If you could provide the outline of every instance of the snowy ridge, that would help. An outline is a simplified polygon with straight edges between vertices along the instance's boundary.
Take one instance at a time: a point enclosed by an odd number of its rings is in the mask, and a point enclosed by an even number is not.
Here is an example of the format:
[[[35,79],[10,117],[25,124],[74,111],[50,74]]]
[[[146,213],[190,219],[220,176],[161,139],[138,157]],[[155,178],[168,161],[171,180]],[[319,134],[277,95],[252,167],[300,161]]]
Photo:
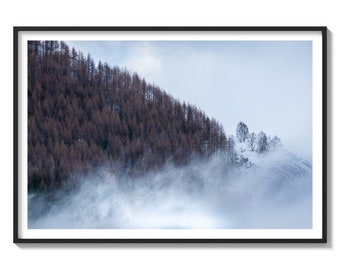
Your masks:
[[[247,126],[242,122],[239,123],[236,129],[236,139],[232,136],[228,137],[231,142],[229,142],[230,149],[228,151],[232,153],[229,158],[232,162],[246,168],[257,167],[259,168],[264,167],[269,167],[274,174],[281,175],[287,177],[292,176],[296,177],[305,176],[311,172],[312,164],[307,160],[299,157],[295,154],[284,149],[279,137],[275,136],[272,138],[261,131],[260,134],[250,133]]]
[[[293,176],[302,176],[306,174],[312,168],[312,164],[307,160],[302,158],[291,152],[286,150],[282,147],[277,147],[273,149],[269,149],[268,151],[263,153],[259,153],[250,149],[246,142],[235,142],[235,152],[234,161],[244,167],[249,168],[255,166],[262,166],[266,164],[275,165],[281,168],[276,168],[280,171],[285,171],[287,175],[289,171]]]

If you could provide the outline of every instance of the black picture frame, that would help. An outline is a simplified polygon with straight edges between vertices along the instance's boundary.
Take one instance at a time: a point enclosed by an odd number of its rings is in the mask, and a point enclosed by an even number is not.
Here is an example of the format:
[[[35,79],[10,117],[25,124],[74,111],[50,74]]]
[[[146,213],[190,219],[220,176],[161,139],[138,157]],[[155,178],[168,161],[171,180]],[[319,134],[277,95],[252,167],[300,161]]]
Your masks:
[[[13,95],[14,99],[13,108],[14,117],[13,142],[14,162],[13,173],[14,177],[13,182],[13,242],[16,243],[198,243],[308,243],[327,243],[327,109],[327,27],[320,26],[272,27],[211,27],[194,27],[188,26],[180,27],[164,26],[160,27],[150,26],[142,27],[138,26],[120,27],[85,27],[81,26],[64,27],[18,26],[13,28]],[[302,236],[290,237],[261,237],[261,234],[254,237],[241,238],[195,237],[124,237],[120,238],[104,237],[53,237],[49,236],[33,237],[27,237],[23,235],[22,215],[23,211],[20,200],[23,178],[26,173],[21,165],[21,157],[26,154],[22,148],[21,140],[23,140],[22,127],[21,111],[27,109],[22,107],[21,97],[25,94],[22,82],[23,76],[22,68],[25,67],[25,63],[20,62],[22,57],[21,47],[24,39],[22,37],[23,34],[39,33],[99,33],[112,32],[117,33],[122,32],[130,34],[141,32],[158,33],[164,33],[175,32],[182,33],[186,31],[189,32],[199,33],[203,35],[213,32],[224,33],[263,33],[270,37],[271,34],[290,33],[294,35],[301,33],[313,33],[321,37],[321,44],[320,51],[317,52],[321,60],[319,68],[321,81],[320,94],[322,99],[318,101],[321,114],[319,116],[321,120],[319,134],[321,139],[319,142],[322,153],[319,166],[321,171],[322,179],[319,179],[321,188],[317,191],[320,196],[320,228],[317,236],[307,237]]]

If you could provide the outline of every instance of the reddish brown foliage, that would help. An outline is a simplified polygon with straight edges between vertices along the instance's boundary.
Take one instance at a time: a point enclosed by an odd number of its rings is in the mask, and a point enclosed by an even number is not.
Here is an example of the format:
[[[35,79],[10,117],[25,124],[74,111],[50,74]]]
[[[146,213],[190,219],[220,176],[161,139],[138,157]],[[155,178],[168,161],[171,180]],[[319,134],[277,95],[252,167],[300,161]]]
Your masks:
[[[194,106],[180,102],[157,87],[147,83],[137,75],[99,62],[97,67],[89,54],[85,59],[82,53],[69,48],[64,42],[50,41],[29,41],[28,46],[28,177],[29,189],[52,189],[64,186],[71,172],[76,171],[84,172],[90,168],[105,164],[111,166],[118,164],[124,169],[132,173],[142,173],[152,169],[160,168],[169,162],[179,165],[185,164],[194,157],[206,157],[226,148],[226,139],[222,126],[215,120],[206,116],[204,112]]]

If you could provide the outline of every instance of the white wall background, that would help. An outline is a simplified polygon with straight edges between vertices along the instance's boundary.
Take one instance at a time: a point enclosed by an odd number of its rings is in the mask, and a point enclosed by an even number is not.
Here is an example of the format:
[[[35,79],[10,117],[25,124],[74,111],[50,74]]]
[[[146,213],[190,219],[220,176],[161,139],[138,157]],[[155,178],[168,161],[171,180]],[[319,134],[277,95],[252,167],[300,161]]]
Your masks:
[[[69,1],[65,0],[55,1],[38,0],[24,1],[11,0],[4,5],[0,9],[1,47],[1,62],[0,116],[1,138],[0,142],[2,171],[0,195],[0,269],[106,269],[253,269],[334,269],[340,258],[340,236],[337,230],[340,226],[339,196],[340,186],[336,180],[340,178],[340,171],[335,167],[340,158],[339,147],[340,127],[336,117],[340,112],[338,87],[340,80],[334,75],[340,73],[340,63],[339,54],[336,48],[340,48],[340,26],[337,1],[329,0],[318,1],[314,0],[282,0],[272,1],[268,0],[210,1],[185,1],[181,0],[161,1],[152,0],[140,1],[125,0],[121,1]],[[329,240],[328,244],[261,244],[187,245],[53,245],[16,245],[12,243],[12,180],[13,139],[12,126],[13,119],[12,94],[12,54],[13,50],[12,35],[12,26],[79,26],[169,25],[252,26],[327,26],[329,30],[329,61],[328,134],[329,150],[328,158],[329,190],[328,230]]]

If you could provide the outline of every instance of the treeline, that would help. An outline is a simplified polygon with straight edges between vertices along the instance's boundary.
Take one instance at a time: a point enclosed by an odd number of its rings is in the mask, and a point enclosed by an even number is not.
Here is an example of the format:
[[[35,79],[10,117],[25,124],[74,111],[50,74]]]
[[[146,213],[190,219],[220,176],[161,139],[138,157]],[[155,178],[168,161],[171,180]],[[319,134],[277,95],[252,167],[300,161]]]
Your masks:
[[[75,171],[84,172],[97,166],[105,164],[113,170],[120,170],[134,174],[139,174],[154,169],[160,168],[168,162],[178,165],[184,165],[195,157],[201,158],[208,157],[217,152],[226,150],[227,140],[222,127],[217,121],[209,117],[197,107],[177,100],[154,85],[148,83],[137,74],[100,62],[96,64],[90,55],[85,56],[61,41],[28,41],[28,189],[52,190],[64,186],[70,174]]]

